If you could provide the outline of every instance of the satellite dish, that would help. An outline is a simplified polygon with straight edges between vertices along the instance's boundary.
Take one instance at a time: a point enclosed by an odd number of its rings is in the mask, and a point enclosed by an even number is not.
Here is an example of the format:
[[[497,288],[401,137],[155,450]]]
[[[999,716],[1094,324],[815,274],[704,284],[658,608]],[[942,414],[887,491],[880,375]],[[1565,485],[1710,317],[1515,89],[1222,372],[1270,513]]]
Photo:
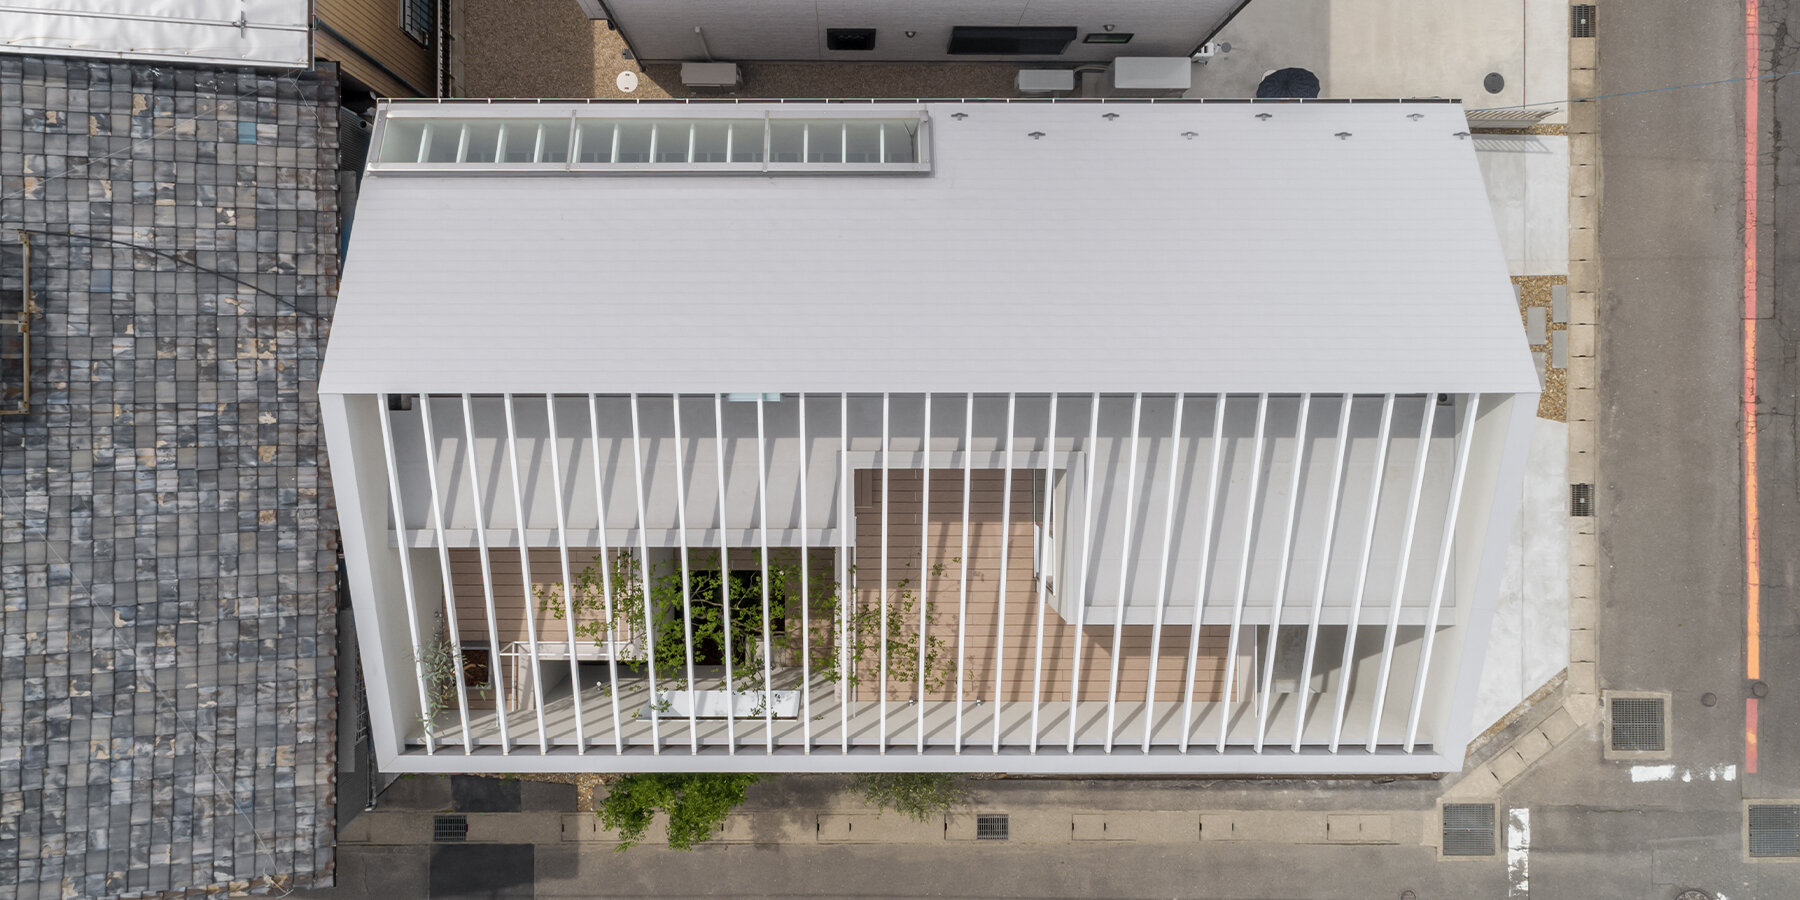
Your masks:
[[[1260,99],[1309,99],[1318,98],[1320,91],[1320,82],[1317,76],[1308,70],[1296,66],[1272,71],[1263,78],[1256,91],[1256,97]]]

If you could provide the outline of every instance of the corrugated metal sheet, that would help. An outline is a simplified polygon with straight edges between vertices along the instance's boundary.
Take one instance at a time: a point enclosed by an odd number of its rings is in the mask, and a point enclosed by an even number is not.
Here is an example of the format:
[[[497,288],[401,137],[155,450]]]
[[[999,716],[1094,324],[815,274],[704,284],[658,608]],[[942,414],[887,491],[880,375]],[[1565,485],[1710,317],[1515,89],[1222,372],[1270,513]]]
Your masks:
[[[1538,390],[1488,202],[1459,104],[1022,104],[931,104],[934,171],[927,176],[374,174],[366,178],[322,383],[322,392],[1013,391],[1534,392]],[[521,116],[566,115],[565,106],[530,104]]]
[[[310,65],[310,13],[308,0],[8,0],[0,11],[0,52],[39,53],[92,57],[280,67],[304,67]]]

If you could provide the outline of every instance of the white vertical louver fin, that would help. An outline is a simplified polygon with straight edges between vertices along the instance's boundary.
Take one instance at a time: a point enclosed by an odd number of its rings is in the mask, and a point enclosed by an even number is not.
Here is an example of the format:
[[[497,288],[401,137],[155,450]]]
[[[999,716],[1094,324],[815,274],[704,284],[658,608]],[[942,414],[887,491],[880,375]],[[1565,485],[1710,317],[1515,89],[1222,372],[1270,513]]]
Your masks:
[[[1251,556],[1256,521],[1259,510],[1257,500],[1261,489],[1262,460],[1269,398],[1267,394],[1260,394],[1258,400],[1254,437],[1251,446],[1252,458],[1245,520],[1243,528],[1243,544],[1237,590],[1234,602],[1225,668],[1225,677],[1219,703],[1221,713],[1216,752],[1224,752],[1229,734],[1242,625],[1242,616],[1248,593]]]
[[[1311,704],[1311,680],[1329,569],[1336,522],[1342,505],[1343,477],[1349,442],[1349,427],[1354,395],[1345,393],[1342,398],[1329,494],[1329,509],[1324,521],[1318,576],[1311,608],[1300,679],[1297,691],[1297,711],[1290,751],[1298,753],[1301,747],[1307,715]]]
[[[524,622],[526,626],[528,655],[531,667],[531,679],[534,713],[539,736],[540,754],[549,753],[549,740],[546,719],[534,600],[534,588],[530,563],[530,544],[523,496],[519,454],[512,394],[502,394],[506,432],[506,445],[514,504],[516,530],[521,567],[521,576],[525,606]]]
[[[1142,393],[1133,394],[1130,434],[1125,463],[1126,472],[1125,511],[1121,528],[1122,532],[1118,593],[1112,630],[1112,641],[1104,739],[1104,752],[1111,753],[1113,748],[1123,636],[1126,618],[1126,603],[1134,554],[1132,546],[1132,527],[1136,514],[1138,455],[1141,431]]]
[[[1470,450],[1482,394],[1471,394],[1464,399],[1465,407],[1457,436],[1456,459],[1449,503],[1446,510],[1439,554],[1432,582],[1433,591],[1409,713],[1404,749],[1408,754],[1414,751],[1431,659],[1452,560],[1457,521],[1470,458]]]
[[[1212,572],[1211,547],[1219,498],[1223,491],[1220,480],[1227,394],[1215,394],[1206,514],[1204,519],[1199,570],[1196,580],[1183,694],[1182,726],[1179,741],[1179,752],[1188,753],[1193,728],[1192,715],[1200,640],[1207,590]]]
[[[616,586],[613,581],[613,556],[607,533],[605,475],[601,459],[601,446],[597,395],[587,394],[590,431],[590,448],[594,478],[600,567],[602,580],[603,612],[606,618],[606,638],[608,645],[608,694],[613,733],[615,754],[624,751],[617,662],[619,645],[614,607]]]
[[[1158,581],[1144,705],[1144,728],[1141,745],[1142,753],[1150,752],[1155,719],[1154,710],[1162,639],[1166,614],[1169,584],[1172,574],[1169,569],[1171,563],[1176,509],[1178,505],[1179,472],[1185,393],[1175,394],[1170,435],[1169,464],[1166,475],[1165,510],[1160,561],[1157,570]],[[1200,627],[1197,620],[1193,627]]]
[[[1304,476],[1311,393],[1302,393],[1300,400],[1288,494],[1288,500],[1282,534],[1282,548],[1275,592],[1272,598],[1271,620],[1268,631],[1258,694],[1258,718],[1254,752],[1262,753],[1274,694],[1272,689],[1279,634],[1286,591],[1289,580],[1300,493]]]
[[[1389,607],[1382,651],[1379,658],[1379,669],[1373,693],[1373,702],[1365,750],[1373,753],[1378,743],[1380,718],[1383,711],[1399,624],[1400,613],[1411,559],[1413,538],[1415,534],[1429,453],[1431,432],[1436,413],[1435,395],[1428,393],[1423,398],[1424,405],[1415,462],[1408,497],[1408,503],[1395,578],[1395,585]]]
[[[433,688],[428,682],[418,616],[415,584],[411,567],[410,551],[404,539],[406,528],[391,421],[392,412],[384,396],[377,396],[381,428],[394,533],[402,536],[398,556],[411,646],[419,694],[420,712],[424,729],[424,743],[428,755],[436,753],[436,723],[427,715],[431,707],[429,696]]]
[[[1358,569],[1349,620],[1345,633],[1331,740],[1328,749],[1334,754],[1338,750],[1347,706],[1350,677],[1374,540],[1374,532],[1380,505],[1380,496],[1385,474],[1389,440],[1391,436],[1395,394],[1384,394],[1379,433],[1377,439],[1374,465],[1371,473],[1368,506]]]
[[[554,393],[545,396],[547,419],[547,447],[551,470],[553,510],[557,520],[556,529],[563,591],[562,596],[569,660],[571,695],[578,755],[585,755],[587,748],[576,630],[573,591],[573,576],[567,530],[567,509],[563,497],[563,484]],[[527,616],[534,616],[536,611],[528,608]]]
[[[455,682],[465,755],[473,753],[473,737],[469,713],[466,679],[463,675],[464,655],[456,607],[454,585],[445,528],[440,484],[436,460],[436,436],[431,412],[432,398],[428,395],[420,395],[417,402],[420,409],[425,468],[429,484],[432,507],[432,525],[440,563],[440,576],[443,584],[446,624],[457,663],[458,675]]]

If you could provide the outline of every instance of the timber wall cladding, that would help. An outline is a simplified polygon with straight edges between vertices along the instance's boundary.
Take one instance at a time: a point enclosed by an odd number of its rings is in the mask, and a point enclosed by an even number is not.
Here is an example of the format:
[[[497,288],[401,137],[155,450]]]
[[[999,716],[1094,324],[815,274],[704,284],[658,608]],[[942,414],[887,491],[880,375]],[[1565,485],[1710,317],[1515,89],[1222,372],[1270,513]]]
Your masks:
[[[319,18],[386,66],[422,89],[428,89],[436,79],[431,48],[413,40],[400,27],[400,0],[315,0],[315,12]],[[410,93],[368,62],[364,57],[323,32],[315,34],[318,56],[337,59],[344,71],[374,88],[399,89],[403,97]]]
[[[1002,523],[1004,471],[976,469],[970,479],[967,619],[963,630],[964,700],[992,699],[997,646],[1004,670],[1000,700],[1029,702],[1033,697],[1039,613],[1038,585],[1033,573],[1033,472],[1014,472],[1010,516]],[[917,635],[920,608],[930,605],[930,633],[947,642],[946,659],[955,660],[961,582],[963,474],[961,469],[932,469],[930,480],[930,524],[925,566],[932,573],[920,582],[923,484],[922,470],[888,471],[888,588],[890,600],[904,589],[923,596],[907,619],[910,634]],[[1052,609],[1044,615],[1042,698],[1068,700],[1077,639],[1081,641],[1080,700],[1107,701],[1111,681],[1113,629],[1107,626],[1087,626],[1084,635]],[[856,472],[856,584],[859,604],[873,605],[879,601],[882,508],[879,470]],[[1119,658],[1119,699],[1140,703],[1148,686],[1153,626],[1126,626]],[[1181,701],[1185,690],[1189,627],[1165,626],[1161,637],[1155,696],[1156,701]],[[1203,627],[1195,673],[1195,700],[1217,701],[1223,685],[1230,628],[1222,626]],[[999,593],[1002,541],[1008,540],[1005,619],[1001,634]],[[889,681],[887,699],[902,700],[917,697],[917,683]],[[954,668],[947,662],[942,670],[951,676],[946,690],[926,693],[926,700],[955,700]],[[858,690],[858,699],[875,700],[878,675],[867,673]]]

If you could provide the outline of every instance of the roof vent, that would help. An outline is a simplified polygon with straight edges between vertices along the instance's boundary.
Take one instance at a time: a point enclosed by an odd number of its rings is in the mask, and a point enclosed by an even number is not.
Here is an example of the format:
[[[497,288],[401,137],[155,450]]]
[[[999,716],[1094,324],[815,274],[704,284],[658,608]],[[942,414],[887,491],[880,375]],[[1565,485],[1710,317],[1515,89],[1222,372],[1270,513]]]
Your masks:
[[[1445,804],[1442,808],[1442,851],[1445,856],[1491,856],[1495,854],[1495,806],[1491,804]]]

